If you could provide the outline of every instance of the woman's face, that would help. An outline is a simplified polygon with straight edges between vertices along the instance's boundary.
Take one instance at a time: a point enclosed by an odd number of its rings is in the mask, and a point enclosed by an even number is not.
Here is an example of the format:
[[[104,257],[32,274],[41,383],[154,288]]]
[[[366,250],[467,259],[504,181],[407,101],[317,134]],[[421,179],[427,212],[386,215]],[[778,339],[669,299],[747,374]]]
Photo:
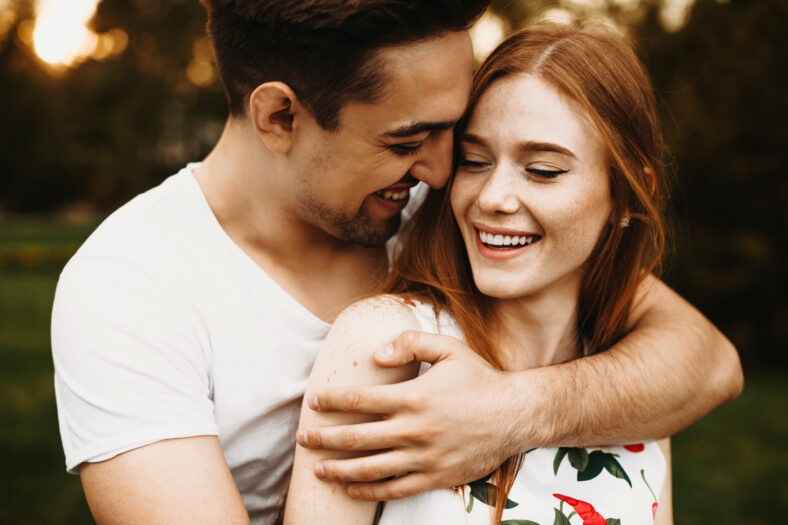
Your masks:
[[[515,298],[557,290],[576,294],[579,288],[582,266],[591,253],[611,213],[609,175],[605,144],[578,105],[550,84],[533,75],[513,74],[496,81],[484,92],[474,110],[461,141],[461,155],[451,191],[452,207],[466,246],[476,285],[483,294],[503,299]]]

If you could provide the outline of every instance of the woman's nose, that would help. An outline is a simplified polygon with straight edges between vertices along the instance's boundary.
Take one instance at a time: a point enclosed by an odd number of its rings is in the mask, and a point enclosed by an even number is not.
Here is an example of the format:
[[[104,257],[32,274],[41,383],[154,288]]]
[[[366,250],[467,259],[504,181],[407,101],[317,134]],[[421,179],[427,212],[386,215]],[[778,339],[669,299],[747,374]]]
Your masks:
[[[495,169],[489,176],[481,190],[477,198],[477,202],[480,209],[486,213],[493,214],[499,213],[508,214],[516,213],[519,208],[520,204],[515,192],[515,178],[512,172],[512,168],[505,165],[498,165]]]

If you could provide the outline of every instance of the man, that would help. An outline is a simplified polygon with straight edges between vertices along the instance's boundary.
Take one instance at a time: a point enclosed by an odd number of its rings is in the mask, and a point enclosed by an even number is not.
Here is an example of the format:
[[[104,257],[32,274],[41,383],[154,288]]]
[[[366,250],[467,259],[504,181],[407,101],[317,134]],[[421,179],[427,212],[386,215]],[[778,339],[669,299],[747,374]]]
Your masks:
[[[335,315],[352,301],[371,292],[388,267],[384,244],[397,230],[410,188],[419,181],[440,188],[451,171],[452,127],[462,114],[471,85],[472,55],[467,28],[485,8],[487,1],[325,0],[300,1],[205,0],[218,68],[228,96],[231,117],[214,151],[201,164],[192,165],[117,211],[95,232],[65,268],[56,293],[52,331],[60,425],[69,471],[79,472],[91,510],[99,523],[222,523],[274,523],[283,504],[296,433],[298,409],[311,363]],[[352,496],[383,499],[476,479],[502,462],[501,451],[559,443],[582,445],[669,435],[739,391],[741,379],[736,351],[702,316],[659,283],[651,283],[633,316],[634,332],[604,355],[509,376],[514,395],[496,396],[499,373],[481,365],[459,341],[406,334],[379,358],[383,365],[396,366],[416,358],[438,363],[421,387],[407,383],[367,390],[327,392],[312,401],[316,408],[381,412],[395,406],[384,433],[376,426],[302,430],[298,435],[302,445],[346,449],[399,449],[402,462],[381,466],[377,455],[350,462],[326,462],[315,467],[321,478],[364,482],[347,486]],[[407,473],[403,477],[375,483],[380,478]],[[464,443],[478,443],[472,457]]]

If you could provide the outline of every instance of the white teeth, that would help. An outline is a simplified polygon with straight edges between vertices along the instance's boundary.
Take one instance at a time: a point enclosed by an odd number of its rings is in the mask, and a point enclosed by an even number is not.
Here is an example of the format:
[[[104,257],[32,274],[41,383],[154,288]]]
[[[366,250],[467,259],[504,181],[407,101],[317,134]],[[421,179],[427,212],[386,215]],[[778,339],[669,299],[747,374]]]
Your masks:
[[[479,230],[480,241],[485,244],[493,246],[524,246],[529,245],[534,241],[535,237],[533,236],[513,236],[498,234],[493,234]]]
[[[384,191],[375,193],[386,200],[401,201],[407,198],[410,192],[407,189],[400,192],[395,193],[390,191]]]

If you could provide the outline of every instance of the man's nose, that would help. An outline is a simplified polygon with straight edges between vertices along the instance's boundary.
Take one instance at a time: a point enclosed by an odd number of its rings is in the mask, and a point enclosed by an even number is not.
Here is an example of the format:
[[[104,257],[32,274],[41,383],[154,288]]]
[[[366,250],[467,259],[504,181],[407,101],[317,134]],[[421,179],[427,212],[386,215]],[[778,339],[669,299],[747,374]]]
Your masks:
[[[424,147],[410,171],[411,175],[435,189],[443,187],[451,176],[453,148],[453,129],[436,131]]]

